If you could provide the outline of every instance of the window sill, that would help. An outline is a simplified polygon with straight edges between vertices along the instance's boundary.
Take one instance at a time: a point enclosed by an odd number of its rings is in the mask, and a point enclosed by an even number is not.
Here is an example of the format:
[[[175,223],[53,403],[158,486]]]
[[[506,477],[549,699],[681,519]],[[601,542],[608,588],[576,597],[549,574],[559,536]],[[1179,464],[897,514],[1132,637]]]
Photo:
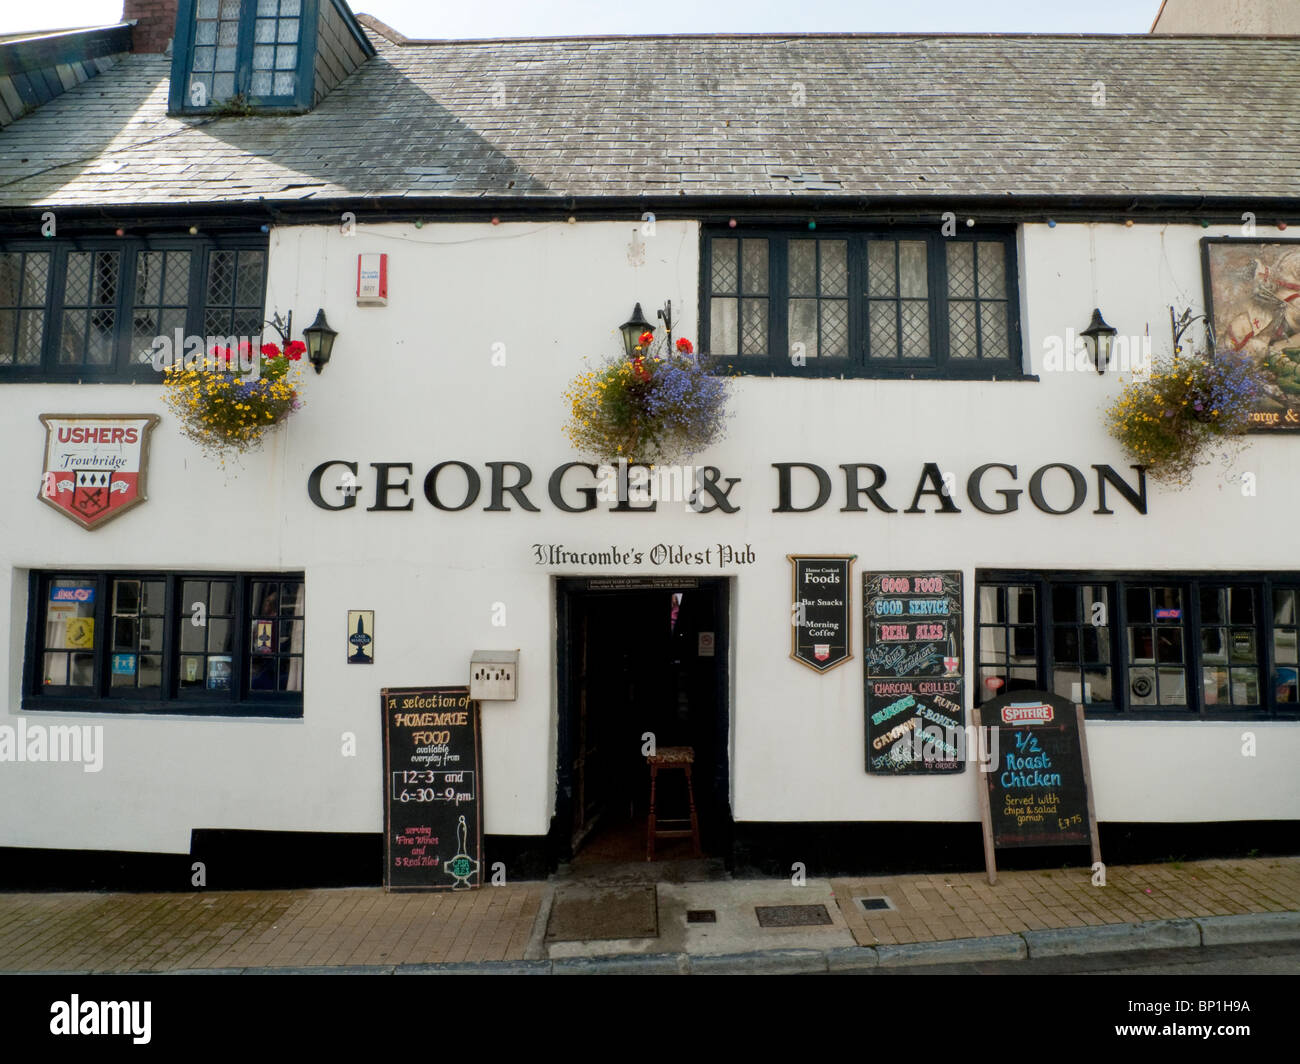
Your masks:
[[[279,103],[250,103],[245,107],[233,107],[225,109],[220,105],[200,107],[169,108],[167,116],[175,118],[207,118],[212,119],[254,117],[265,115],[282,116],[308,114],[312,108],[296,99],[287,102]]]
[[[22,699],[22,711],[27,712],[48,712],[85,715],[138,715],[180,717],[300,719],[304,716],[302,701],[257,701],[223,702],[174,700],[160,701],[134,701],[111,699],[83,699],[67,697],[39,697],[27,696]]]
[[[1138,723],[1237,723],[1241,722],[1264,723],[1300,723],[1300,707],[1289,710],[1280,710],[1270,713],[1254,709],[1231,713],[1224,712],[1200,713],[1185,710],[1160,712],[1146,712],[1105,710],[1090,712],[1085,707],[1085,722]]]
[[[736,360],[734,356],[712,356],[701,354],[700,361],[713,372],[730,376],[761,378],[936,381],[977,382],[1039,382],[1039,375],[1021,373],[1010,366],[996,369],[980,367],[938,369],[926,366],[894,366],[868,370],[857,364],[849,365],[843,362],[809,360],[805,366],[794,367],[787,360],[775,361],[768,359]]]

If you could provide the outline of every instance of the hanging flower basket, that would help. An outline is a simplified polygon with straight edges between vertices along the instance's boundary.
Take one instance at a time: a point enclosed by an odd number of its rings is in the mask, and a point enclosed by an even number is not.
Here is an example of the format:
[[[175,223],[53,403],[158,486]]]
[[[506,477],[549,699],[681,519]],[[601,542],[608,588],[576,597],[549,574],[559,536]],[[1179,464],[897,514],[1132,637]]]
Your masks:
[[[302,379],[298,365],[306,346],[299,341],[290,341],[282,349],[272,342],[263,345],[250,373],[241,372],[240,363],[249,364],[249,345],[244,341],[237,352],[215,346],[197,366],[172,365],[165,369],[164,390],[166,404],[179,421],[184,435],[199,445],[206,454],[223,461],[228,456],[243,453],[259,447],[266,431],[281,423],[303,403],[298,389]]]
[[[575,448],[604,462],[625,461],[650,465],[676,463],[710,446],[725,436],[727,381],[713,374],[696,360],[690,340],[677,339],[674,350],[666,352],[667,340],[648,331],[642,334],[634,358],[611,358],[599,368],[578,374],[563,393],[570,404],[570,419],[563,430]]]
[[[1151,479],[1176,487],[1188,486],[1195,468],[1208,462],[1213,452],[1229,452],[1243,443],[1256,397],[1260,394],[1264,379],[1261,367],[1254,359],[1229,352],[1157,361],[1146,378],[1130,381],[1106,412],[1106,428],[1134,461],[1145,466]]]

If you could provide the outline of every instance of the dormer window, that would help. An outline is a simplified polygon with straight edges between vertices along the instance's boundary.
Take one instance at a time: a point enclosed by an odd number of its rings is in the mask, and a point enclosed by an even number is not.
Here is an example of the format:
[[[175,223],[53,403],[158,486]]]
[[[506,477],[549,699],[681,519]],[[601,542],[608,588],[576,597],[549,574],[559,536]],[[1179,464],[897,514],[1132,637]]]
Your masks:
[[[332,87],[374,52],[344,0],[179,0],[169,110],[180,114],[238,114],[263,111],[303,111],[315,105]]]
[[[303,80],[302,61],[310,58],[300,50],[304,9],[312,0],[192,0],[193,12],[187,23],[189,42],[183,52],[178,47],[176,61],[187,59],[181,87],[184,97],[181,110],[206,111],[245,103],[250,106],[293,107],[299,104],[299,84]]]

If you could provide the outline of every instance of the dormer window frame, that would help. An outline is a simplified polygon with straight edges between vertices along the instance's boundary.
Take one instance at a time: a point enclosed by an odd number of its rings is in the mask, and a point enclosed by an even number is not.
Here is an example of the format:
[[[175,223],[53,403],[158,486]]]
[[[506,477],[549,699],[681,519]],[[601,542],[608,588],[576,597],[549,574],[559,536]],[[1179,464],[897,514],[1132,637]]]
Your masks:
[[[285,0],[237,0],[239,5],[238,32],[233,69],[234,93],[250,111],[258,112],[292,113],[309,110],[313,103],[315,59],[320,0],[299,0],[296,65],[278,72],[296,74],[293,94],[270,95],[253,93],[255,49],[292,43],[259,41],[257,35],[257,20],[284,18]],[[216,97],[205,85],[202,104],[197,104],[193,93],[196,49],[215,47],[197,39],[200,9],[206,17],[210,9],[219,13],[235,0],[180,0],[174,42],[168,111],[176,114],[205,115],[220,114],[230,106],[231,97]]]

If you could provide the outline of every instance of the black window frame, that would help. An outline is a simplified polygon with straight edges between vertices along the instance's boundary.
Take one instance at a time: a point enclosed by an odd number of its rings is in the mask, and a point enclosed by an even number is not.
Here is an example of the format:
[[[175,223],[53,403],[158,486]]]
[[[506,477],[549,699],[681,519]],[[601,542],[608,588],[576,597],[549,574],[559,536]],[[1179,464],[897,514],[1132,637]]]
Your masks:
[[[207,294],[211,255],[214,251],[251,250],[263,252],[261,319],[265,320],[265,300],[269,271],[269,235],[260,233],[214,234],[196,236],[160,233],[136,236],[75,236],[44,239],[0,239],[0,252],[50,252],[51,256],[44,307],[44,327],[40,365],[0,364],[0,382],[79,383],[162,383],[164,376],[150,364],[131,362],[138,251],[187,251],[191,254],[184,336],[206,336]],[[117,251],[120,255],[115,306],[114,353],[112,365],[62,364],[57,359],[65,304],[68,256],[74,252]]]
[[[1285,703],[1276,698],[1274,674],[1279,665],[1275,658],[1273,635],[1274,591],[1295,591],[1300,602],[1300,572],[1274,571],[1112,571],[980,569],[976,571],[975,648],[975,685],[982,683],[978,666],[980,627],[996,625],[982,617],[981,588],[1000,586],[1034,586],[1036,593],[1036,623],[1039,654],[1035,665],[1038,689],[1053,691],[1052,675],[1056,660],[1052,641],[1054,616],[1053,589],[1060,586],[1106,585],[1111,605],[1108,621],[1112,690],[1122,701],[1084,703],[1087,719],[1159,721],[1300,721],[1300,700]],[[1186,708],[1135,705],[1129,700],[1131,665],[1128,658],[1129,605],[1127,591],[1138,586],[1176,586],[1182,589],[1183,670],[1187,699]],[[1224,620],[1223,627],[1254,628],[1260,702],[1237,709],[1206,701],[1203,686],[1203,669],[1219,667],[1204,660],[1201,639],[1202,627],[1214,627],[1218,622],[1201,623],[1201,591],[1227,586],[1249,586],[1257,592],[1255,619],[1249,625]],[[1300,675],[1300,661],[1280,663]],[[979,688],[974,692],[977,703],[987,699]],[[1133,624],[1155,624],[1144,620]]]
[[[300,618],[304,624],[302,690],[281,692],[250,688],[250,656],[252,612],[251,591],[254,582],[272,581],[305,584],[302,571],[254,572],[125,569],[101,570],[70,567],[29,571],[28,580],[28,612],[21,702],[23,710],[235,717],[302,718],[306,684],[305,603]],[[110,595],[114,580],[165,580],[165,611],[163,627],[162,674],[158,697],[135,698],[112,686],[111,668],[113,604]],[[57,694],[46,694],[42,683],[46,609],[51,581],[72,578],[95,586],[93,682],[89,693],[68,693],[75,688],[61,687]],[[189,653],[181,649],[181,625],[190,623],[191,611],[181,594],[185,581],[231,580],[235,584],[231,640],[232,680],[229,690],[186,690],[180,687],[181,659]]]
[[[701,226],[699,293],[700,318],[698,350],[713,371],[730,375],[826,378],[976,380],[1037,380],[1025,371],[1020,316],[1018,239],[1015,228],[983,229],[946,236],[936,227],[836,226],[819,224],[816,228]],[[926,242],[930,353],[929,359],[872,359],[868,356],[866,268],[867,245],[870,240]],[[801,367],[793,364],[790,353],[789,325],[788,240],[848,240],[848,357],[840,358],[823,356],[809,357]],[[949,294],[946,245],[952,242],[1001,244],[1004,249],[1004,284],[1007,319],[1008,359],[949,358]],[[712,242],[716,239],[748,239],[768,240],[768,354],[714,354],[711,350]],[[952,297],[961,302],[969,297]]]

